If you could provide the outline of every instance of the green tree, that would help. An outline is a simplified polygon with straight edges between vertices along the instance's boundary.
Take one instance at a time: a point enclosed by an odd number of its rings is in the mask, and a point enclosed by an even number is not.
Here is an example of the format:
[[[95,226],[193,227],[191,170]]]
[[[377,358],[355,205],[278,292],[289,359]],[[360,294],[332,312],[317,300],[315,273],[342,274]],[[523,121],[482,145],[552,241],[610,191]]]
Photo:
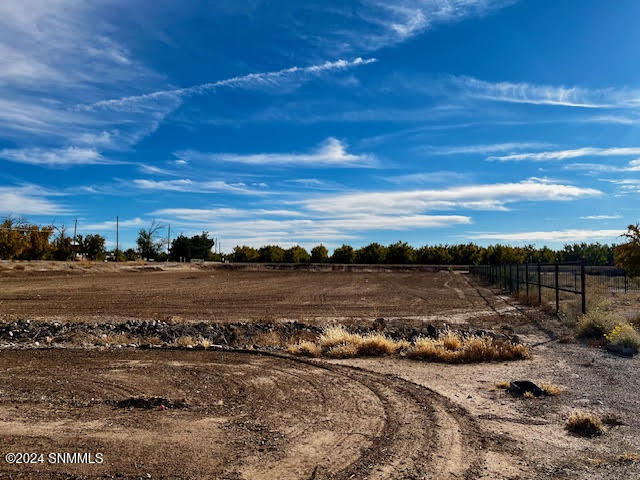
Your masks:
[[[84,238],[80,235],[77,235],[76,242],[79,253],[83,254],[88,260],[104,260],[106,256],[105,242],[105,238],[97,234],[88,234]]]
[[[331,257],[331,262],[338,264],[352,264],[355,258],[355,254],[354,249],[350,246],[345,244],[340,247],[335,249]]]
[[[52,246],[50,255],[54,260],[67,261],[73,259],[74,251],[73,241],[71,237],[67,236],[65,227],[64,226],[58,229],[58,234],[54,240]]]
[[[236,246],[233,251],[229,257],[232,262],[258,262],[260,258],[258,251],[254,248],[247,246],[241,246],[243,247]]]
[[[324,263],[328,261],[328,251],[324,245],[320,244],[320,245],[314,247],[311,251],[311,262],[316,263]]]
[[[162,226],[153,221],[148,229],[140,229],[136,243],[138,248],[138,252],[143,259],[155,259],[158,255],[163,243],[162,240],[158,239],[160,229],[162,229]]]
[[[416,258],[416,254],[414,248],[407,243],[399,241],[393,244],[392,244],[387,247],[386,263],[393,264],[409,264],[414,263]]]
[[[181,234],[172,241],[169,256],[171,260],[176,261],[183,259],[189,260],[193,258],[196,259],[211,260],[213,256],[212,248],[214,247],[215,241],[209,238],[207,232],[202,232],[201,234],[190,237]]]
[[[385,263],[387,255],[387,247],[384,246],[376,242],[374,242],[357,250],[355,253],[355,262],[361,264],[380,264]]]
[[[137,260],[138,256],[138,253],[132,248],[128,248],[128,249],[123,252],[123,253],[121,251],[121,255],[123,254],[126,261],[133,261]]]
[[[262,247],[258,250],[259,256],[259,261],[267,263],[280,263],[284,262],[285,253],[284,249],[278,246],[274,245],[268,245]]]
[[[640,224],[628,225],[628,231],[622,235],[627,241],[627,242],[617,246],[615,249],[615,265],[625,269],[630,276],[636,276],[640,275]]]
[[[286,250],[285,254],[284,261],[288,263],[308,263],[311,261],[311,257],[307,251],[302,247],[298,245]]]

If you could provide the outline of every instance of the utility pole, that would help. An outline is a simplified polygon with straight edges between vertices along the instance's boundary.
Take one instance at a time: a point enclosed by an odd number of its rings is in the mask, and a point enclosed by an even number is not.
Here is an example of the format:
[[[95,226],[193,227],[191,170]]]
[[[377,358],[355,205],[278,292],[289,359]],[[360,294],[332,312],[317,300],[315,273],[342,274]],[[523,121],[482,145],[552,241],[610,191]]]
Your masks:
[[[171,227],[169,223],[168,225],[167,244],[167,262],[169,261],[170,243],[171,231]]]
[[[77,226],[77,217],[74,221],[74,226],[73,245],[73,249],[72,247],[73,255],[73,260],[76,260],[76,246]]]
[[[115,261],[118,262],[119,252],[119,218],[117,215],[116,220],[116,250]]]

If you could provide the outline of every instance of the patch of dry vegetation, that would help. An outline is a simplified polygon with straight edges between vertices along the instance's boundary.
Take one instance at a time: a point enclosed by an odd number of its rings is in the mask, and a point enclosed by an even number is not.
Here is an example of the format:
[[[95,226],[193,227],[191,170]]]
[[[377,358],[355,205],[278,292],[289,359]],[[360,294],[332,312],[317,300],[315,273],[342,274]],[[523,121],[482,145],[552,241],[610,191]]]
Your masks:
[[[413,346],[407,353],[410,358],[448,363],[472,363],[502,360],[515,360],[527,358],[530,354],[529,348],[524,345],[496,339],[489,337],[480,337],[476,336],[462,337],[458,334],[453,332],[448,332],[443,336],[437,339],[427,338],[420,338],[416,340]]]
[[[310,341],[300,341],[299,343],[289,346],[286,350],[287,353],[295,355],[313,357],[319,357],[322,353],[321,348],[314,343]]]
[[[555,396],[559,395],[564,392],[564,389],[555,385],[548,383],[543,383],[539,385],[541,386],[540,387],[545,394],[551,396]]]
[[[374,334],[362,335],[351,333],[341,326],[327,327],[316,343],[306,341],[290,346],[286,352],[297,355],[316,356],[326,356],[332,358],[350,358],[366,356],[390,356],[400,354],[405,354],[410,358],[450,363],[466,363],[499,360],[513,360],[527,358],[530,352],[527,346],[488,337],[469,336],[465,337],[456,332],[446,331],[437,339],[420,337],[413,344],[405,340],[394,340],[382,334]]]
[[[191,336],[181,336],[176,339],[175,342],[176,345],[182,347],[192,347],[197,345],[199,343]]]
[[[566,424],[566,429],[575,435],[587,437],[592,437],[600,435],[604,432],[604,427],[599,417],[592,413],[579,411],[574,411],[569,417]]]
[[[601,300],[591,309],[586,314],[579,316],[577,327],[577,336],[583,338],[600,342],[606,344],[608,349],[621,354],[630,355],[637,353],[640,349],[640,335],[634,326],[634,319],[630,322],[624,320],[611,301],[605,300]]]

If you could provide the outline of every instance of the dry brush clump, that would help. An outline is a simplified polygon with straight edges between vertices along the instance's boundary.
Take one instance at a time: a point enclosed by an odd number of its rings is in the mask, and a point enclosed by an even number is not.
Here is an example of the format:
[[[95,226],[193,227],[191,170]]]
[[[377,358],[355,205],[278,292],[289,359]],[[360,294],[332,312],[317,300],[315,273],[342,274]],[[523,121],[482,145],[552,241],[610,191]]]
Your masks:
[[[593,308],[579,318],[577,328],[577,335],[582,338],[593,340],[606,344],[607,349],[616,353],[627,355],[632,355],[636,353],[640,350],[640,335],[634,327],[633,323],[626,321],[621,321],[620,315],[615,311],[615,307],[610,302],[602,301]]]
[[[473,336],[463,337],[453,332],[448,332],[437,339],[427,338],[418,338],[407,354],[410,358],[449,363],[471,363],[501,360],[514,360],[527,358],[530,354],[529,348],[522,344],[518,344],[508,341],[485,337]]]
[[[465,337],[453,331],[446,331],[436,339],[421,337],[411,343],[405,340],[395,340],[381,334],[372,334],[362,335],[351,333],[341,326],[326,328],[316,343],[305,341],[292,345],[287,349],[288,353],[315,357],[322,356],[333,358],[350,358],[366,356],[391,356],[404,353],[409,358],[450,363],[466,363],[499,360],[510,360],[523,359],[529,356],[529,348],[524,345],[487,337],[469,336]]]
[[[566,429],[573,434],[586,437],[592,437],[600,435],[604,432],[604,427],[599,417],[589,412],[575,411],[567,418]]]

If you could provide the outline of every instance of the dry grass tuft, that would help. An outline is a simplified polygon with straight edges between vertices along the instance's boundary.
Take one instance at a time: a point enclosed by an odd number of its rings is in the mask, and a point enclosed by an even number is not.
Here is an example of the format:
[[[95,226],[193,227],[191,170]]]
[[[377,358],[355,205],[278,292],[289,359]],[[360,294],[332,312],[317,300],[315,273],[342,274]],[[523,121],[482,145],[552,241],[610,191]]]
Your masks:
[[[619,463],[630,464],[636,463],[640,462],[640,455],[636,453],[630,452],[625,452],[625,453],[618,455],[617,460]]]
[[[541,383],[540,387],[546,395],[552,396],[556,396],[560,394],[565,390],[562,388],[552,384],[546,383]]]
[[[192,347],[197,345],[199,343],[191,336],[180,336],[182,337],[179,337],[175,340],[175,344],[181,347]]]
[[[406,342],[397,342],[381,334],[372,334],[364,337],[358,345],[358,354],[362,356],[370,356],[393,355],[402,349],[406,349],[409,344]]]
[[[300,341],[299,343],[289,346],[286,350],[287,353],[295,355],[313,357],[319,357],[322,353],[321,348],[314,343],[309,341]]]
[[[498,388],[503,389],[507,390],[506,389],[510,388],[510,382],[508,381],[503,381],[496,384],[497,389]]]
[[[336,345],[330,348],[326,353],[327,356],[331,358],[337,358],[341,359],[346,358],[353,358],[359,356],[359,349],[357,344],[351,343],[346,343],[344,344]]]
[[[199,342],[199,345],[206,349],[212,346],[213,344],[213,343],[210,339],[202,338],[201,338]]]
[[[591,413],[579,411],[574,411],[569,417],[566,424],[566,429],[573,434],[586,437],[592,437],[600,435],[604,432],[604,427],[599,417]]]
[[[274,331],[263,333],[258,334],[255,339],[255,344],[262,346],[276,347],[280,347],[283,345],[283,341],[282,336],[278,333]]]
[[[362,356],[369,356],[396,355],[405,352],[410,358],[451,363],[465,363],[498,360],[511,360],[527,358],[530,350],[526,346],[492,338],[471,336],[463,337],[459,334],[448,330],[439,339],[425,338],[419,338],[412,344],[405,340],[397,341],[381,334],[360,335],[351,333],[341,326],[325,328],[316,345],[310,342],[301,342],[288,348],[286,352],[298,355],[318,356],[322,355],[334,358],[350,358]]]
[[[98,345],[124,345],[137,344],[139,339],[133,337],[126,334],[106,334],[99,338],[97,342]]]
[[[444,337],[436,339],[426,338],[420,338],[416,340],[413,348],[407,353],[410,358],[450,363],[471,363],[487,361],[524,359],[530,355],[529,349],[524,345],[498,340],[488,337],[471,336],[464,338],[457,333],[447,332]]]
[[[524,391],[523,397],[528,399],[532,399],[536,398],[534,394],[532,392],[528,391],[526,391],[525,393]]]
[[[336,346],[347,344],[357,345],[361,343],[363,339],[362,336],[348,332],[343,326],[339,326],[325,328],[318,341],[320,346],[324,350],[328,350]]]

